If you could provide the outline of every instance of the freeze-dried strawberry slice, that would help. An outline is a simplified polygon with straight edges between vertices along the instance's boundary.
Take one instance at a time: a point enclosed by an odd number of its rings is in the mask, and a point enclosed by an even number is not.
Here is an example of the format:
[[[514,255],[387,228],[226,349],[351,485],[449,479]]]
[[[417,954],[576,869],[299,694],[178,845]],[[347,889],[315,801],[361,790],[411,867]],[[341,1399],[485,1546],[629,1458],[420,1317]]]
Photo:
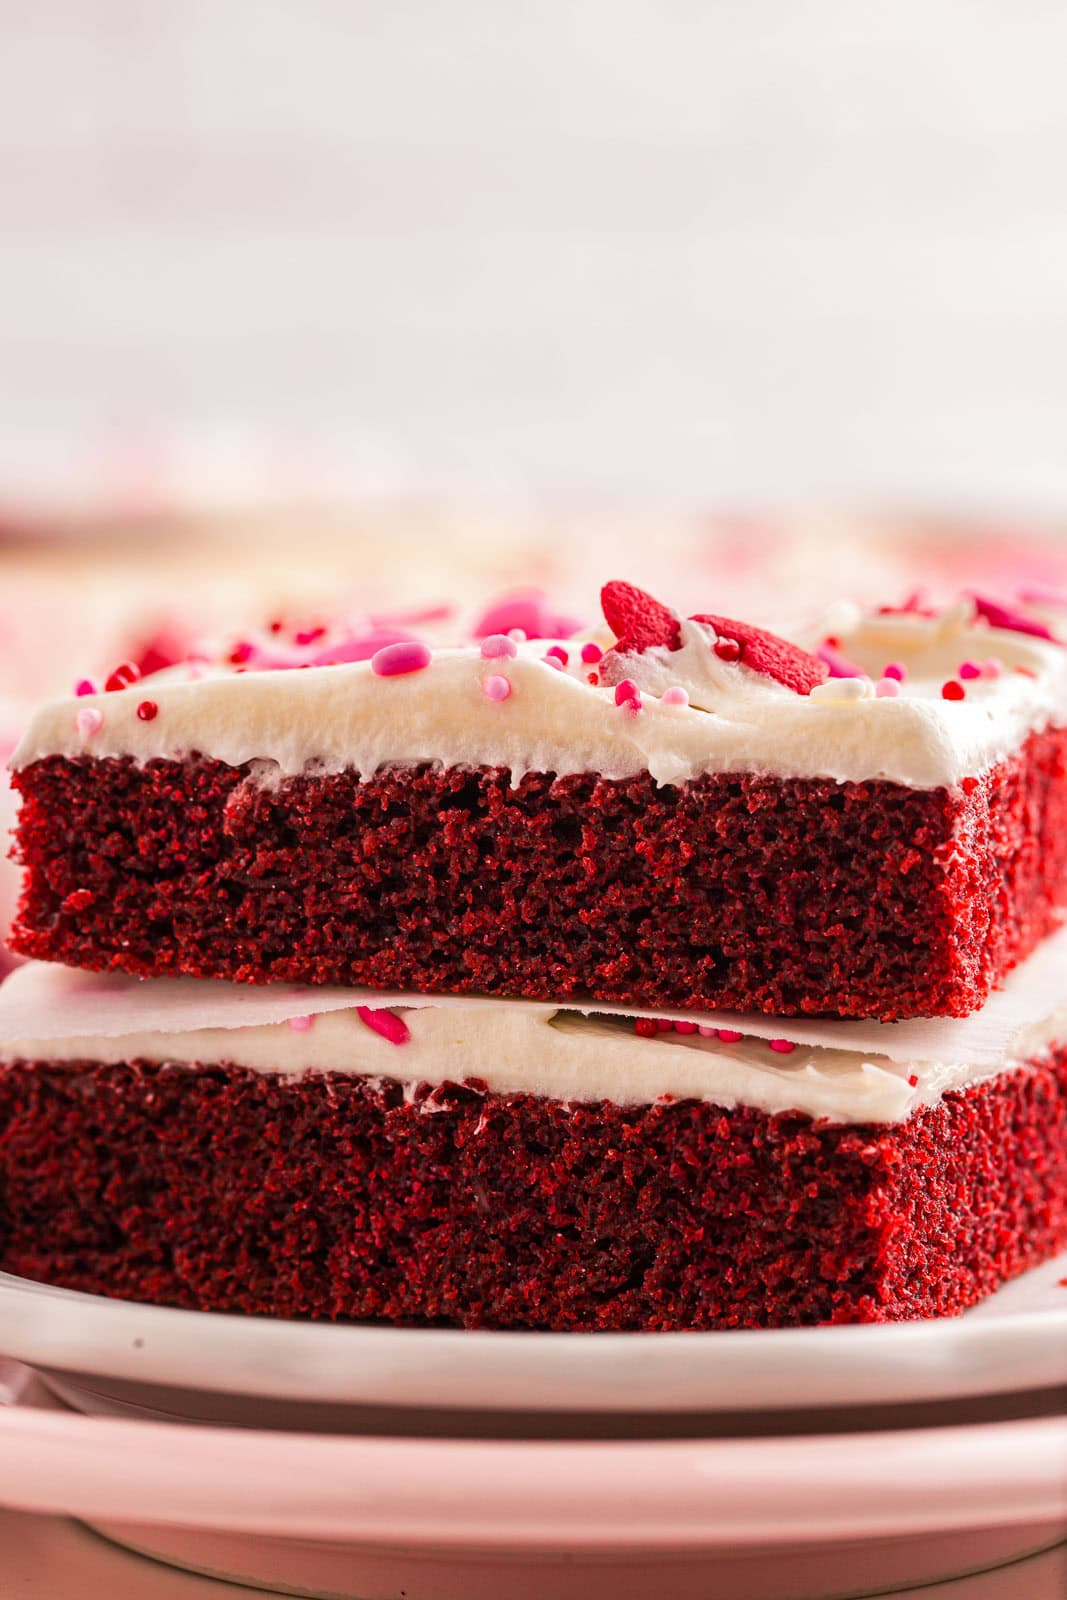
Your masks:
[[[678,618],[664,605],[636,586],[622,581],[612,581],[602,587],[601,600],[605,620],[616,636],[616,650],[625,654],[639,653],[653,646],[662,646],[676,651],[680,644],[680,624]]]
[[[737,659],[751,670],[774,679],[797,694],[805,695],[828,677],[828,666],[812,654],[776,635],[746,623],[710,614],[695,615],[691,620],[711,626],[718,636],[715,652],[725,659]],[[740,648],[738,657],[716,647],[733,642]]]

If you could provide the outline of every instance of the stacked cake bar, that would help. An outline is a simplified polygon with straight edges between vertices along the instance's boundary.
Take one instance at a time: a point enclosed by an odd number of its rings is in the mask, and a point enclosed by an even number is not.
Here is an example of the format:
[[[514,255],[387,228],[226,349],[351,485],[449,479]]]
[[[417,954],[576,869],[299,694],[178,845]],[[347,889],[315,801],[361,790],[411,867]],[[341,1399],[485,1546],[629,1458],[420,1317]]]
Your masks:
[[[139,683],[120,668],[104,688],[42,711],[14,755],[24,887],[13,945],[34,960],[0,990],[0,1268],[63,1285],[167,1304],[281,1315],[557,1329],[698,1328],[898,1319],[956,1312],[1067,1243],[1067,1005],[1059,924],[1067,898],[1067,655],[1041,617],[971,597],[942,612],[914,605],[863,616],[843,608],[830,629],[799,643],[708,612],[684,619],[629,584],[604,589],[605,632],[556,642],[497,634],[455,650],[402,638],[367,655],[354,642],[287,671],[268,642],[241,641],[224,664],[177,669]]]

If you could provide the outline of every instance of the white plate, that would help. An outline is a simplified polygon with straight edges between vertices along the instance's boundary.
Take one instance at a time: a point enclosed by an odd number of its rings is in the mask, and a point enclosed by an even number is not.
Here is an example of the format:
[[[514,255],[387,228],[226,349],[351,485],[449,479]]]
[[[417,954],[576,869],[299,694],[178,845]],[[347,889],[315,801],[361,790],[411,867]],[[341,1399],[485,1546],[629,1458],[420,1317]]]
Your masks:
[[[180,1564],[303,1592],[376,1597],[406,1592],[415,1600],[527,1600],[549,1593],[562,1600],[608,1591],[618,1600],[729,1594],[732,1600],[796,1600],[879,1591],[981,1568],[1057,1543],[1067,1531],[1067,1421],[1059,1417],[974,1427],[794,1439],[573,1442],[343,1438],[85,1417],[46,1408],[9,1367],[6,1406],[0,1370],[0,1502],[25,1511],[72,1514],[139,1548]]]
[[[884,1325],[678,1334],[550,1334],[291,1322],[150,1307],[67,1291],[0,1274],[0,1353],[61,1374],[105,1398],[110,1385],[118,1402],[186,1416],[208,1416],[188,1396],[209,1393],[335,1406],[441,1408],[459,1411],[650,1414],[912,1405],[1054,1389],[1067,1380],[1067,1253],[1006,1287],[961,1318]]]

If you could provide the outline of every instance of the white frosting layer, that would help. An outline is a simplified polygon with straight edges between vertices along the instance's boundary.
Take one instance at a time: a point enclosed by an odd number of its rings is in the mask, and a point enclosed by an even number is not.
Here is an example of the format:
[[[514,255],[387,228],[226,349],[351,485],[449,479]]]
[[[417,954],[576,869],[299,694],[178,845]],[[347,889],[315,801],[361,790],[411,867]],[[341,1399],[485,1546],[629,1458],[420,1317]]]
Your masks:
[[[683,623],[683,648],[626,658],[644,692],[641,710],[616,705],[613,687],[594,685],[573,641],[566,672],[543,663],[547,642],[524,645],[515,659],[483,660],[477,648],[437,651],[427,670],[387,679],[374,675],[368,662],[286,671],[217,672],[190,682],[166,674],[126,690],[60,702],[38,713],[12,758],[17,769],[49,755],[131,756],[140,762],[198,752],[231,765],[264,762],[263,775],[353,769],[366,779],[384,765],[421,763],[509,769],[516,783],[528,770],[625,778],[647,770],[660,784],[678,784],[706,772],[738,771],[850,781],[885,779],[919,789],[948,786],[985,770],[1019,747],[1031,729],[1067,722],[1067,650],[1046,641],[969,620],[964,606],[932,620],[909,614],[871,617],[835,630],[843,653],[875,678],[890,659],[903,663],[908,674],[900,697],[841,700],[801,696],[747,669],[721,663],[709,647],[710,631],[699,624]],[[1006,667],[999,678],[968,681],[963,701],[945,701],[940,689],[965,660],[993,657]],[[503,701],[490,699],[482,687],[489,676],[507,677],[512,693]],[[691,705],[663,704],[659,696],[672,683],[687,688]],[[139,720],[136,707],[148,697],[159,707],[153,720]],[[86,732],[83,712],[100,712],[101,726]]]
[[[770,1114],[793,1110],[837,1123],[891,1123],[903,1120],[920,1106],[934,1104],[948,1091],[988,1078],[1043,1054],[1053,1042],[1067,1040],[1067,1006],[1019,1035],[1009,1059],[977,1064],[965,1058],[904,1062],[873,1052],[799,1045],[791,1054],[776,1053],[767,1040],[749,1035],[735,1043],[670,1031],[646,1039],[637,1035],[630,1019],[510,1002],[436,1004],[424,1000],[419,1006],[394,1008],[411,1035],[405,1044],[392,1044],[361,1020],[354,1008],[322,1012],[298,1032],[287,1021],[254,1025],[88,1034],[59,1033],[56,1023],[45,1038],[9,1038],[0,1045],[0,1059],[89,1061],[110,1064],[132,1061],[239,1065],[258,1072],[293,1076],[315,1070],[394,1080],[409,1086],[479,1079],[497,1094],[525,1093],[567,1102],[607,1101],[619,1105],[651,1104],[664,1098],[694,1099],[728,1107],[746,1105]],[[33,968],[8,980],[8,991],[38,986],[38,999],[52,981],[47,969]],[[141,985],[149,1002],[154,983]],[[58,996],[65,992],[59,979],[53,985]],[[316,992],[306,991],[310,1008]]]

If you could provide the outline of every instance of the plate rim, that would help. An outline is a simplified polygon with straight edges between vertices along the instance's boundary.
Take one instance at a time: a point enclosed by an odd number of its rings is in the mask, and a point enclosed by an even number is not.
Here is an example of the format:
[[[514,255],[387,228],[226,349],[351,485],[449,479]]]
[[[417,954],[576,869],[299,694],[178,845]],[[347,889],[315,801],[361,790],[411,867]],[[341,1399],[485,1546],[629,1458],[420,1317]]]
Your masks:
[[[652,1413],[792,1409],[962,1399],[1059,1387],[1067,1380],[1067,1289],[1063,1307],[888,1324],[697,1332],[569,1333],[299,1322],[157,1306],[82,1293],[0,1272],[0,1353],[39,1368],[181,1389],[275,1399],[454,1410]],[[1067,1267],[1066,1254],[1036,1270],[1051,1274]],[[759,1362],[759,1393],[753,1393],[752,1363]],[[531,1385],[541,1391],[531,1404]]]
[[[1067,1527],[1067,1417],[895,1432],[749,1440],[591,1441],[437,1440],[307,1434],[97,1418],[15,1405],[0,1410],[0,1501],[20,1509],[162,1526],[183,1526],[254,1534],[440,1549],[525,1549],[562,1541],[569,1547],[693,1550],[707,1547],[827,1542],[1029,1524]]]

